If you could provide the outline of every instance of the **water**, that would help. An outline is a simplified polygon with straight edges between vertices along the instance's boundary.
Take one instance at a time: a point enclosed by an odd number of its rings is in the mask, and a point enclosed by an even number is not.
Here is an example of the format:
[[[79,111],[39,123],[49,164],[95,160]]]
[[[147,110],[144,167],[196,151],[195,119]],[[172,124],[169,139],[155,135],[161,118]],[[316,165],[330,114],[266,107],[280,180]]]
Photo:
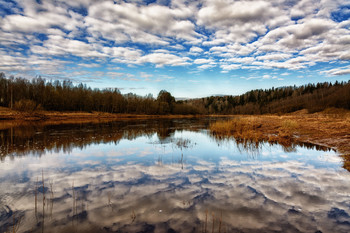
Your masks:
[[[350,232],[350,174],[342,168],[342,160],[334,151],[310,145],[293,145],[289,148],[265,143],[240,143],[232,139],[219,139],[211,135],[207,129],[211,119],[188,120],[159,120],[111,122],[96,124],[42,125],[20,126],[0,131],[1,152],[0,175],[0,232],[201,232]]]

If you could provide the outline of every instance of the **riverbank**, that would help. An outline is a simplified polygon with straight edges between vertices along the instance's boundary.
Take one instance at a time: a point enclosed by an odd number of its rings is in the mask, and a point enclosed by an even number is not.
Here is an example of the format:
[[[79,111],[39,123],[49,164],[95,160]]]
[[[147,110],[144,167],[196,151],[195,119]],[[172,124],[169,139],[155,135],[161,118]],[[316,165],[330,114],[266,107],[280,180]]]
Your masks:
[[[95,123],[101,123],[120,120],[134,120],[157,119],[187,118],[200,117],[205,117],[207,116],[183,115],[150,115],[128,114],[117,114],[101,112],[65,112],[47,111],[23,112],[12,110],[8,108],[0,107],[0,130],[2,130],[14,127],[22,127],[34,125],[49,125],[72,124]]]
[[[100,120],[107,119],[138,119],[161,118],[176,118],[180,117],[183,118],[190,117],[194,117],[194,115],[153,115],[131,114],[126,114],[99,112],[69,112],[47,111],[24,112],[12,110],[4,107],[0,107],[0,121],[9,120],[37,121],[50,120],[56,121],[71,120],[75,120],[78,122],[81,120],[102,119]]]
[[[109,121],[120,120],[155,119],[187,118],[200,117],[227,117],[231,119],[217,121],[216,123],[211,124],[210,129],[213,134],[219,137],[226,137],[233,136],[238,139],[256,141],[267,141],[273,143],[278,143],[287,146],[294,142],[309,143],[331,148],[336,150],[345,158],[344,166],[350,171],[350,111],[337,109],[328,109],[322,112],[312,114],[308,114],[306,110],[298,111],[290,114],[280,115],[253,115],[226,116],[218,115],[214,116],[202,115],[144,115],[122,114],[116,114],[97,112],[61,112],[41,111],[30,113],[16,111],[6,108],[0,107],[0,130],[12,127],[25,125],[42,124],[46,125],[59,124],[87,123],[92,122],[97,123]]]
[[[8,108],[0,107],[0,130],[17,126],[37,124],[50,125],[64,124],[85,123],[98,123],[110,121],[121,120],[132,120],[155,119],[162,119],[183,118],[204,117],[206,116],[184,115],[151,115],[129,114],[122,114],[99,112],[69,112],[47,111],[23,112],[12,110]]]
[[[344,159],[344,168],[350,170],[350,111],[335,109],[329,109],[319,113],[309,114],[305,111],[300,111],[290,114],[280,116],[276,115],[242,116],[238,116],[232,120],[220,121],[213,123],[210,127],[211,132],[218,137],[228,137],[232,136],[239,140],[249,140],[254,142],[265,141],[272,143],[277,143],[288,146],[294,143],[310,143],[335,149]]]

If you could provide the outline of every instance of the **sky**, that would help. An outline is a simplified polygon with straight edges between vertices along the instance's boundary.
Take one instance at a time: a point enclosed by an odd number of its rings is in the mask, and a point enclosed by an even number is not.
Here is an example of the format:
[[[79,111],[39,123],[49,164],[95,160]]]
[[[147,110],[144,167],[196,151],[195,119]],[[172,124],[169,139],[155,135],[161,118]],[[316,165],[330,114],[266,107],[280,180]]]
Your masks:
[[[133,0],[126,1],[78,0],[0,0],[0,72],[18,77],[31,78],[40,76],[48,80],[69,79],[76,83],[83,83],[93,88],[119,88],[123,94],[131,92],[141,95],[152,94],[156,97],[160,90],[166,90],[176,97],[194,98],[215,95],[237,95],[253,89],[276,87],[321,82],[350,81],[350,0],[202,0],[196,1],[174,0],[143,1]]]

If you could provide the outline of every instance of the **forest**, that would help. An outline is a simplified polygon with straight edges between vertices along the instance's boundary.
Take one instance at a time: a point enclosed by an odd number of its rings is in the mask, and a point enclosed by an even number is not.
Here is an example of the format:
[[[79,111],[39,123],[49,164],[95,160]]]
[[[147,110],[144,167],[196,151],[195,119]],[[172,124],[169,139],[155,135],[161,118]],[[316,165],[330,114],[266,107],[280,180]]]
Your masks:
[[[347,82],[339,82],[337,81],[333,84],[329,82],[326,82],[314,84],[309,84],[301,86],[291,86],[275,88],[271,88],[266,90],[259,89],[250,91],[238,96],[215,96],[187,101],[187,103],[197,106],[201,109],[205,109],[205,114],[248,114],[289,113],[303,109],[307,109],[309,113],[312,113],[324,110],[332,107],[339,108],[350,109],[350,80]]]
[[[150,94],[145,96],[141,96],[131,93],[125,94],[121,94],[118,88],[98,89],[92,89],[83,84],[73,85],[72,81],[68,80],[61,81],[57,80],[53,81],[47,81],[41,77],[35,78],[30,81],[26,79],[12,76],[7,79],[4,73],[0,73],[0,106],[9,107],[16,110],[23,111],[45,110],[50,111],[82,111],[89,112],[96,111],[100,112],[117,113],[142,114],[152,115],[177,114],[195,114],[199,113],[198,109],[190,105],[180,102],[176,102],[174,97],[168,92],[164,90],[160,91],[156,99]]]
[[[24,78],[11,76],[7,78],[4,73],[0,73],[0,106],[27,112],[39,110],[56,111],[80,111],[91,112],[95,111],[113,113],[143,114],[152,115],[179,114],[247,114],[288,113],[303,109],[307,109],[311,113],[320,111],[332,107],[350,109],[350,80],[347,82],[337,82],[333,83],[327,82],[297,86],[280,87],[276,88],[252,90],[241,95],[233,96],[216,96],[178,101],[168,92],[164,90],[160,91],[156,99],[152,95],[140,96],[132,93],[122,94],[117,88],[97,89],[93,89],[83,84],[74,85],[72,81],[68,80],[61,81],[57,80],[53,81],[48,81],[40,77],[34,78],[30,80]]]

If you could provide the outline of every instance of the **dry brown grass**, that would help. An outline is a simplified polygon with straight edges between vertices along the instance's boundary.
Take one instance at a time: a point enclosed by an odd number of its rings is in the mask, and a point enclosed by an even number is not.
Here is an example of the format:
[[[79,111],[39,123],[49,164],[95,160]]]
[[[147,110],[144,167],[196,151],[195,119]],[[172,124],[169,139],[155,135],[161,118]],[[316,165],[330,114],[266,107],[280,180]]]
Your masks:
[[[130,114],[109,113],[101,112],[67,112],[45,111],[26,112],[22,112],[3,107],[0,107],[0,130],[8,128],[15,126],[26,125],[32,125],[33,123],[38,122],[51,125],[52,124],[68,124],[77,123],[102,122],[119,120],[138,119],[160,119],[183,118],[204,117],[206,116],[190,115],[152,115]]]
[[[241,140],[246,140],[259,141],[263,139],[262,137],[263,137],[262,133],[259,128],[260,128],[262,124],[257,121],[256,117],[248,117],[244,118],[240,117],[239,118],[235,118],[231,120],[221,121],[216,122],[210,125],[210,130],[215,134],[221,136],[228,136],[233,135],[236,139]]]
[[[293,113],[282,115],[236,116],[225,116],[228,117],[235,117],[231,120],[222,121],[211,124],[210,129],[216,137],[225,137],[234,136],[237,140],[256,142],[264,140],[273,143],[279,143],[286,147],[290,146],[292,142],[301,142],[310,143],[335,149],[344,157],[344,166],[350,171],[350,111],[342,109],[330,108],[318,113],[308,114],[306,110],[301,110]],[[97,112],[90,113],[82,112],[53,112],[41,111],[30,114],[11,110],[8,108],[0,107],[0,130],[16,126],[31,125],[37,121],[44,125],[98,122],[103,122],[119,120],[136,119],[169,118],[189,118],[195,116],[189,115],[143,115],[121,114],[113,114]],[[209,117],[204,115],[202,117]]]
[[[276,117],[270,116],[241,116],[231,120],[223,121],[216,122],[210,125],[210,129],[214,135],[218,136],[227,137],[233,136],[236,140],[241,141],[257,142],[262,141],[268,141],[272,143],[276,142],[286,146],[290,145],[292,141],[294,132],[297,126],[297,122],[290,120],[282,120],[276,121]]]
[[[217,137],[227,137],[232,136],[239,139],[254,141],[267,141],[273,143],[278,143],[287,146],[294,142],[297,143],[310,143],[335,149],[341,154],[344,159],[344,167],[350,171],[350,111],[346,110],[341,110],[332,108],[319,113],[309,114],[304,111],[299,111],[295,114],[281,115],[283,116],[273,115],[245,116],[237,116],[233,119],[228,121],[220,121],[210,125],[211,132]]]

